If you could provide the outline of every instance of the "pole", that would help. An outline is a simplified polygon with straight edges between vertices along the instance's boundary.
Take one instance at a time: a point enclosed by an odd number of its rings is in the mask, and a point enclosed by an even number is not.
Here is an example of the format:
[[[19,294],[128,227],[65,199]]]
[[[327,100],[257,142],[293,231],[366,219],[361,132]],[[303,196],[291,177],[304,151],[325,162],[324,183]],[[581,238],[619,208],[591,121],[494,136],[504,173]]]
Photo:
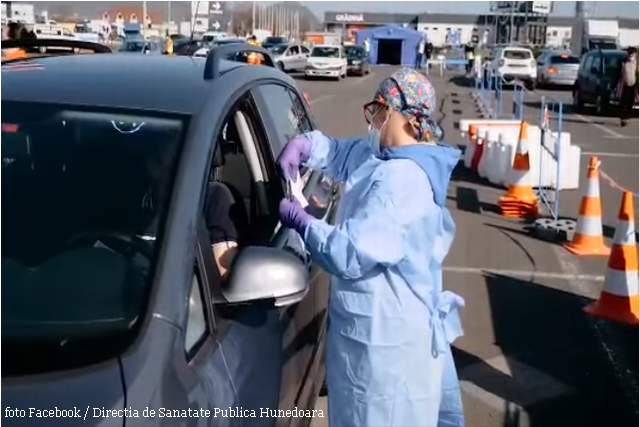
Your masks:
[[[143,38],[145,37],[147,22],[146,18],[147,14],[147,2],[143,0],[142,20],[141,31],[141,35]]]
[[[172,11],[171,10],[171,1],[168,1],[168,18],[167,16],[168,23],[171,23],[172,18],[171,15]]]
[[[300,11],[296,11],[296,34],[298,41],[301,41],[302,39],[300,32],[299,12]]]
[[[509,39],[509,43],[513,45],[513,39],[514,39],[513,35],[514,19],[514,13],[516,1],[511,3],[510,20]]]
[[[255,34],[256,26],[256,1],[252,1],[252,34]]]

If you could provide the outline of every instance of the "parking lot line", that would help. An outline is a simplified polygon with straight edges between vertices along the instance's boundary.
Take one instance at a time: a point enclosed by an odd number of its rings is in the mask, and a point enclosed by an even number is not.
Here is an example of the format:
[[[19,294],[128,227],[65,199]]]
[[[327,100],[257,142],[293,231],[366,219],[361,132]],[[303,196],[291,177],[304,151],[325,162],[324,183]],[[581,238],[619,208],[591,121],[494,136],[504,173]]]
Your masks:
[[[574,114],[574,118],[575,117],[585,123],[592,125],[606,134],[613,139],[628,139],[628,137],[598,123],[595,123],[587,118],[579,114]]]
[[[624,158],[635,159],[639,157],[639,153],[626,153],[604,152],[600,152],[586,151],[581,153],[582,156],[590,156],[605,157]]]
[[[537,271],[517,270],[492,269],[460,267],[444,266],[442,271],[446,272],[464,274],[484,274],[486,273],[504,276],[523,277],[528,277],[540,279],[573,280],[596,282],[600,282],[604,281],[604,276],[602,275],[575,274],[565,273],[558,273]]]

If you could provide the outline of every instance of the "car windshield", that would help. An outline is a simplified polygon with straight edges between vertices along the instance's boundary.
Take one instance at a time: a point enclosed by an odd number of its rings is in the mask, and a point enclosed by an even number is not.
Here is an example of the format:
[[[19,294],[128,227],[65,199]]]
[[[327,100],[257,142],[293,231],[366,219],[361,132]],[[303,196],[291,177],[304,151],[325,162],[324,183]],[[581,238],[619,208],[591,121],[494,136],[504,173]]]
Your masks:
[[[580,63],[580,59],[578,57],[566,55],[558,55],[556,56],[552,56],[550,59],[550,63],[553,64],[559,65],[566,64],[574,64],[576,65]]]
[[[351,57],[363,57],[365,54],[364,48],[363,48],[359,46],[347,46],[349,47],[345,47],[345,55]]]
[[[269,48],[269,50],[273,53],[277,55],[282,55],[287,50],[288,46],[289,45],[276,45]]]
[[[533,54],[529,51],[525,50],[504,50],[503,56],[505,59],[518,60],[524,60],[531,59]]]
[[[314,47],[311,53],[311,57],[328,58],[339,58],[339,48],[335,47]]]
[[[5,229],[2,236],[1,266],[3,283],[2,326],[2,350],[11,362],[2,372],[2,376],[66,369],[93,363],[115,356],[127,346],[142,317],[155,260],[162,237],[162,227],[181,147],[184,123],[182,117],[159,117],[127,110],[92,110],[86,107],[1,101],[6,113],[2,120],[2,194]],[[33,359],[32,353],[46,353],[48,357]]]
[[[132,42],[127,42],[123,43],[119,50],[121,52],[141,52],[143,49],[146,43],[142,41],[130,41]]]

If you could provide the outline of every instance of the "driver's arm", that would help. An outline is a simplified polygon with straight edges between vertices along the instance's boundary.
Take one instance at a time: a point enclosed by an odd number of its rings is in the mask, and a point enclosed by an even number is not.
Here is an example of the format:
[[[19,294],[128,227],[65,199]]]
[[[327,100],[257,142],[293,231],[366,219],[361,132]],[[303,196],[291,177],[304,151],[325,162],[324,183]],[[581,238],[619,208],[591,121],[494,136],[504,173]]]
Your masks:
[[[233,214],[236,202],[231,192],[226,185],[219,183],[212,183],[208,185],[207,204],[205,211],[205,216],[207,228],[212,245],[214,260],[218,269],[222,279],[224,279],[228,273],[238,249],[238,233],[233,221]]]

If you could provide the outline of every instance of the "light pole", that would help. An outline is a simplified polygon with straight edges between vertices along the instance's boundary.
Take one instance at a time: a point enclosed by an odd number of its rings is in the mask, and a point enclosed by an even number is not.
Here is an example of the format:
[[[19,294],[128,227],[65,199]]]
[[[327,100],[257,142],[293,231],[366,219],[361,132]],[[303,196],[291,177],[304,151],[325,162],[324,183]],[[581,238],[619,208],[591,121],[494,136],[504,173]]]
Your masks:
[[[145,37],[147,22],[146,18],[147,14],[147,6],[146,1],[143,1],[142,17],[141,34],[141,35],[144,39]]]
[[[256,26],[256,2],[254,1],[252,1],[252,35],[255,34]]]

